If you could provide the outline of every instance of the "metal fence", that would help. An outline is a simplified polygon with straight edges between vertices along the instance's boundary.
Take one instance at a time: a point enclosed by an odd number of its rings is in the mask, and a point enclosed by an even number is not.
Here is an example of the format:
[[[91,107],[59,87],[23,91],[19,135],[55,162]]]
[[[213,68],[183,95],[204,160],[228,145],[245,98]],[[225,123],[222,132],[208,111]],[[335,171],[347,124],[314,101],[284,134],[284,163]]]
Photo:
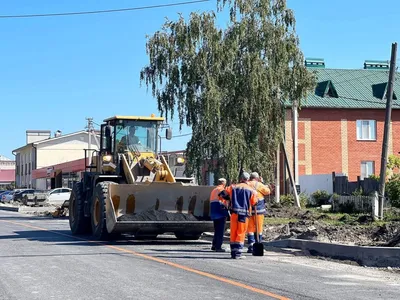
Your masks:
[[[378,191],[379,186],[379,182],[377,180],[370,178],[364,178],[364,180],[358,180],[354,182],[349,182],[347,176],[335,176],[334,179],[333,188],[333,192],[340,195],[350,195],[357,190],[361,188],[364,194],[370,194],[376,191]]]

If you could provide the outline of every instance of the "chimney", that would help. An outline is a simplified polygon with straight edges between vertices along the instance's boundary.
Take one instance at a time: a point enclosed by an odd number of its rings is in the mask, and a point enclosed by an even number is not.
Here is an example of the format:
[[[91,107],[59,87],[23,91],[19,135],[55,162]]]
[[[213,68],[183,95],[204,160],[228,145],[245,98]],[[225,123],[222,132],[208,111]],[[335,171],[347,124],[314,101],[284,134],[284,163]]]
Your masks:
[[[389,70],[389,61],[385,61],[371,60],[365,60],[364,65],[364,69],[376,69],[385,70]]]
[[[33,143],[47,139],[49,139],[51,136],[51,131],[49,130],[26,130],[26,143],[28,144]]]
[[[60,130],[57,130],[54,135],[54,137],[60,137],[62,133]]]
[[[325,68],[325,64],[324,59],[320,58],[306,58],[305,61],[305,66],[308,68]]]

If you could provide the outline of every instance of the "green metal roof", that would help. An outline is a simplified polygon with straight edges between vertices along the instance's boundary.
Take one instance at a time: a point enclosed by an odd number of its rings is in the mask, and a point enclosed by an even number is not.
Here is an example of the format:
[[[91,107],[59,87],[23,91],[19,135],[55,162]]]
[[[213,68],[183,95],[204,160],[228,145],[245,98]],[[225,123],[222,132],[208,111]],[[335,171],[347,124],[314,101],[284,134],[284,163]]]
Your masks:
[[[309,68],[325,68],[325,64],[324,59],[320,58],[306,58],[305,61],[305,65]]]
[[[385,95],[387,90],[387,83],[389,75],[389,70],[359,69],[322,69],[309,68],[309,72],[315,72],[317,79],[317,85],[314,91],[309,93],[308,98],[301,101],[301,107],[316,108],[337,108],[360,109],[385,109],[386,105],[386,99]],[[397,98],[398,94],[400,97],[400,83],[399,74],[397,71],[395,78],[399,78],[395,82],[392,109],[400,109],[400,102]]]

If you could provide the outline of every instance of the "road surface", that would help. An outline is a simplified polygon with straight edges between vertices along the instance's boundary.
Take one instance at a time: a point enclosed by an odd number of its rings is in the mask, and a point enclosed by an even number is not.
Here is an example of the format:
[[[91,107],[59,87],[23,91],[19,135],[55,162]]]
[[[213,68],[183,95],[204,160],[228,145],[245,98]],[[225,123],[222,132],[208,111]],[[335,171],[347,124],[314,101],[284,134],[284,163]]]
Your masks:
[[[394,273],[276,252],[267,252],[264,257],[249,256],[244,260],[231,260],[228,253],[216,253],[210,251],[210,241],[206,239],[195,241],[177,241],[172,237],[166,236],[156,241],[137,241],[130,237],[111,243],[103,244],[90,241],[90,237],[78,239],[70,235],[68,219],[57,219],[32,217],[14,212],[0,211],[0,299],[185,299],[334,299],[399,299],[400,291],[400,275]]]

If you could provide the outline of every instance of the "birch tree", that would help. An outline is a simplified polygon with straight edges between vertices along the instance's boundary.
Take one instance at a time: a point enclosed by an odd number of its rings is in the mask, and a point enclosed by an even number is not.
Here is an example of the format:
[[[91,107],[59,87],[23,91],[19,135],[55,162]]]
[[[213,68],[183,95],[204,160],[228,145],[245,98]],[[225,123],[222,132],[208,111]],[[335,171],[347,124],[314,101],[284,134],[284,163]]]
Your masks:
[[[140,72],[141,81],[151,88],[152,94],[157,100],[159,110],[162,116],[172,120],[179,119],[180,129],[185,124],[192,128],[192,137],[187,146],[188,171],[202,176],[200,171],[206,161],[215,161],[210,167],[217,177],[223,176],[230,180],[236,180],[241,169],[257,171],[267,180],[272,180],[276,161],[276,147],[282,141],[285,109],[282,103],[297,100],[300,105],[306,95],[315,85],[315,77],[305,68],[303,55],[299,47],[299,40],[295,30],[295,19],[293,11],[287,8],[285,0],[217,0],[216,12],[191,13],[187,21],[181,14],[176,21],[166,20],[162,28],[147,39],[146,50],[150,61]],[[217,26],[217,16],[225,12],[229,12],[229,21],[225,29]]]

